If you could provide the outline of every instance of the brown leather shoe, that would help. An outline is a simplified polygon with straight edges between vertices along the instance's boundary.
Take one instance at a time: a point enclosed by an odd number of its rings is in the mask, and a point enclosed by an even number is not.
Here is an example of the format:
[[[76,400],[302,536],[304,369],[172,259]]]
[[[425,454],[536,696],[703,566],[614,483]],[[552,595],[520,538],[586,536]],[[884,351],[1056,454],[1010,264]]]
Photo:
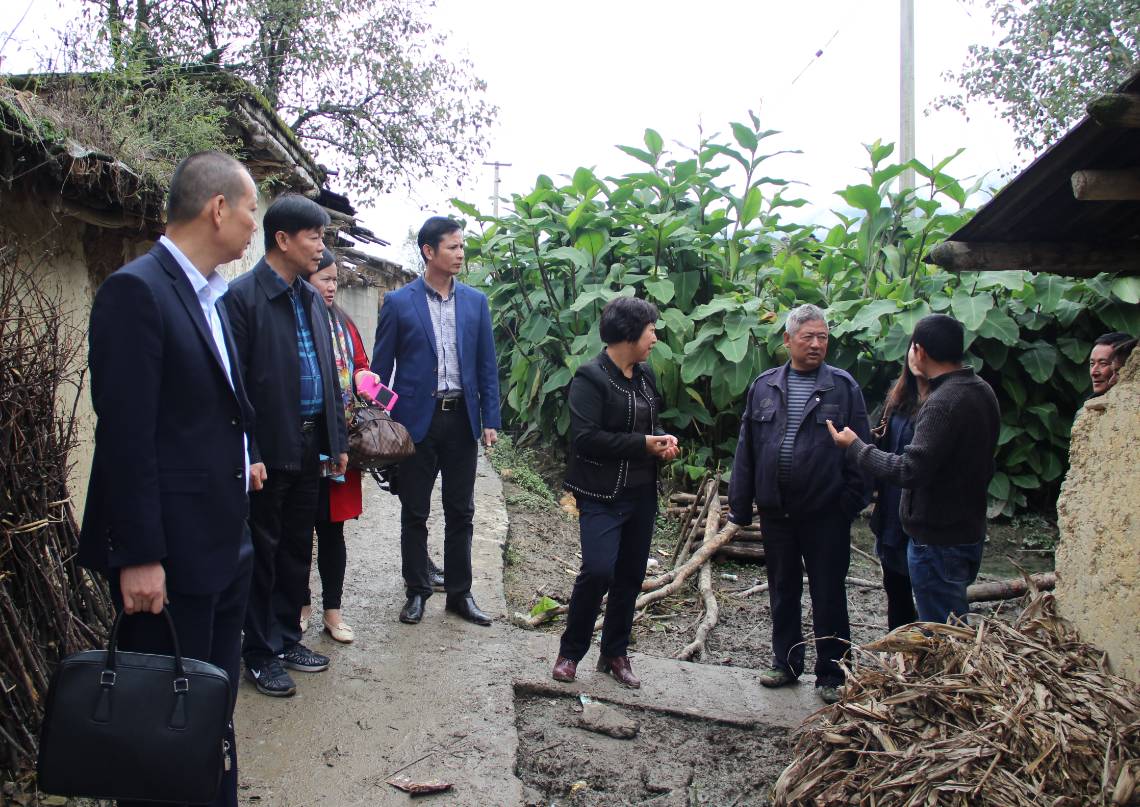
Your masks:
[[[613,657],[599,656],[597,671],[608,673],[619,683],[627,687],[635,689],[640,688],[641,682],[633,673],[627,656]]]
[[[555,663],[552,674],[553,679],[560,682],[570,683],[575,682],[577,662],[563,656],[558,656]]]

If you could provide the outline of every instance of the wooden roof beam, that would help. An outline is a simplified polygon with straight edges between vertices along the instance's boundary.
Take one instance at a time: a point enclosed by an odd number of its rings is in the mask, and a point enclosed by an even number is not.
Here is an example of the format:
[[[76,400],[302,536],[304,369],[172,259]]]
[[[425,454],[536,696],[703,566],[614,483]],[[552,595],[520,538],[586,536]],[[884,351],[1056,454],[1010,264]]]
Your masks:
[[[1101,96],[1089,103],[1087,107],[1088,114],[1101,125],[1110,128],[1140,128],[1140,94],[1128,93],[1113,93]]]
[[[1075,199],[1082,201],[1140,201],[1140,168],[1128,168],[1109,170],[1083,170],[1074,172],[1070,178]]]
[[[925,260],[953,272],[996,270],[1025,270],[1077,277],[1090,277],[1102,272],[1120,272],[1132,275],[1140,274],[1140,243],[1126,242],[1111,244],[1028,242],[974,242],[946,241],[930,250]]]

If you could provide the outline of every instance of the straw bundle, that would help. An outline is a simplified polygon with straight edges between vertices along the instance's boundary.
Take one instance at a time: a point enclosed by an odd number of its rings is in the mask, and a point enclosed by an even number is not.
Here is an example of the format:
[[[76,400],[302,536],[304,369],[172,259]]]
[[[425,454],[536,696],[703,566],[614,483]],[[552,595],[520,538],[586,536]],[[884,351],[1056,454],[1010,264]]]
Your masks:
[[[874,643],[852,649],[843,700],[813,715],[799,731],[792,761],[775,784],[774,798],[777,805],[1050,805],[1057,807],[1135,804],[1140,797],[1140,686],[1106,672],[1104,655],[1081,640],[1056,613],[1052,594],[1036,594],[1013,625],[985,618],[977,628],[927,623],[900,628]]]

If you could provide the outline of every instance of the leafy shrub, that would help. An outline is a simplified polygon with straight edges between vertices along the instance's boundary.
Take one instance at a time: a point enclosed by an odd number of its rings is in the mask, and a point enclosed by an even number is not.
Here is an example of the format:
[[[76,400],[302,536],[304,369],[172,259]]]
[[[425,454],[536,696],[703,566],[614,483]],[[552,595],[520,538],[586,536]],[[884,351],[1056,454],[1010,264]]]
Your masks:
[[[1090,383],[1084,366],[1093,337],[1106,330],[1140,331],[1140,279],[1105,276],[1079,280],[1020,272],[949,273],[922,262],[928,250],[970,219],[966,200],[979,186],[965,187],[945,171],[956,154],[931,167],[917,161],[889,163],[893,145],[868,144],[867,181],[836,192],[844,203],[832,228],[789,221],[784,216],[807,202],[792,195],[793,182],[760,174],[763,163],[777,152],[760,151],[773,134],[753,114],[749,124],[732,123],[732,142],[707,138],[681,158],[668,157],[661,134],[646,129],[643,147],[618,147],[646,165],[645,170],[603,179],[580,167],[563,186],[542,175],[531,193],[512,197],[512,210],[497,219],[458,199],[452,203],[479,227],[466,241],[470,279],[490,297],[503,380],[503,414],[527,438],[565,436],[570,422],[565,390],[576,368],[603,348],[596,325],[603,304],[617,295],[638,295],[660,307],[659,342],[650,356],[668,407],[661,415],[665,426],[682,438],[683,455],[673,464],[674,474],[696,480],[710,467],[731,465],[745,391],[757,374],[786,360],[781,337],[788,310],[805,301],[827,308],[832,325],[829,362],[854,374],[874,408],[899,372],[914,323],[929,312],[949,312],[966,324],[968,360],[997,391],[1003,412],[997,474],[991,486],[992,516],[1052,502],[1066,465],[1069,424]],[[891,191],[891,182],[909,165],[925,182],[918,190]]]

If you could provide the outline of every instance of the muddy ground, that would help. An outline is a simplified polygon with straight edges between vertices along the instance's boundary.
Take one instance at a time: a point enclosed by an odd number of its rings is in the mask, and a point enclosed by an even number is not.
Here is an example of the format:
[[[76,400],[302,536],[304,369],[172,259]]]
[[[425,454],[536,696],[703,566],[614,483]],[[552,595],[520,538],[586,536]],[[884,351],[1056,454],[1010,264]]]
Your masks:
[[[527,805],[533,807],[563,804],[579,807],[616,807],[635,804],[656,807],[688,807],[692,805],[766,805],[770,788],[787,763],[787,730],[776,727],[746,729],[704,721],[694,721],[646,710],[620,710],[640,723],[639,734],[632,739],[619,739],[583,730],[576,725],[583,708],[574,700],[526,695],[517,697],[515,705],[519,742],[516,773],[529,787]]]
[[[516,774],[552,804],[766,804],[766,792],[788,760],[785,731],[773,728],[727,729],[713,745],[706,745],[717,727],[646,712],[637,715],[645,723],[636,742],[593,736],[583,745],[583,731],[571,727],[575,718],[567,702],[538,699],[516,702],[520,744]],[[504,579],[508,611],[526,614],[543,595],[566,604],[580,563],[577,518],[558,504],[559,468],[551,456],[525,451],[504,461],[503,485],[509,520]],[[760,669],[769,666],[771,625],[767,593],[741,598],[737,593],[766,579],[763,565],[726,562],[714,565],[714,580],[721,620],[709,636],[702,663]],[[1055,527],[1043,519],[1028,518],[1015,523],[991,523],[981,579],[998,579],[1017,575],[1013,563],[1035,572],[1052,568],[1052,553],[1040,549],[1055,542]],[[703,612],[694,584],[655,606],[634,627],[632,651],[653,656],[672,657],[690,641]],[[847,586],[852,642],[865,643],[886,633],[886,597],[881,588]],[[688,749],[704,748],[704,758],[716,758],[712,768],[701,768],[689,787],[654,793],[646,783],[646,771],[685,771]],[[873,582],[880,580],[880,570],[872,558],[874,539],[864,518],[853,525],[853,546],[850,576]],[[678,537],[678,522],[661,517],[658,523],[650,555],[667,569]],[[1015,615],[1016,603],[975,604],[975,610]],[[811,608],[805,585],[803,613],[805,637],[811,638]],[[561,617],[537,629],[556,637],[564,627]],[[588,783],[570,801],[570,788],[582,780]],[[814,666],[814,648],[808,644],[806,669]],[[562,742],[570,732],[577,742]],[[539,476],[547,489],[534,481]]]

